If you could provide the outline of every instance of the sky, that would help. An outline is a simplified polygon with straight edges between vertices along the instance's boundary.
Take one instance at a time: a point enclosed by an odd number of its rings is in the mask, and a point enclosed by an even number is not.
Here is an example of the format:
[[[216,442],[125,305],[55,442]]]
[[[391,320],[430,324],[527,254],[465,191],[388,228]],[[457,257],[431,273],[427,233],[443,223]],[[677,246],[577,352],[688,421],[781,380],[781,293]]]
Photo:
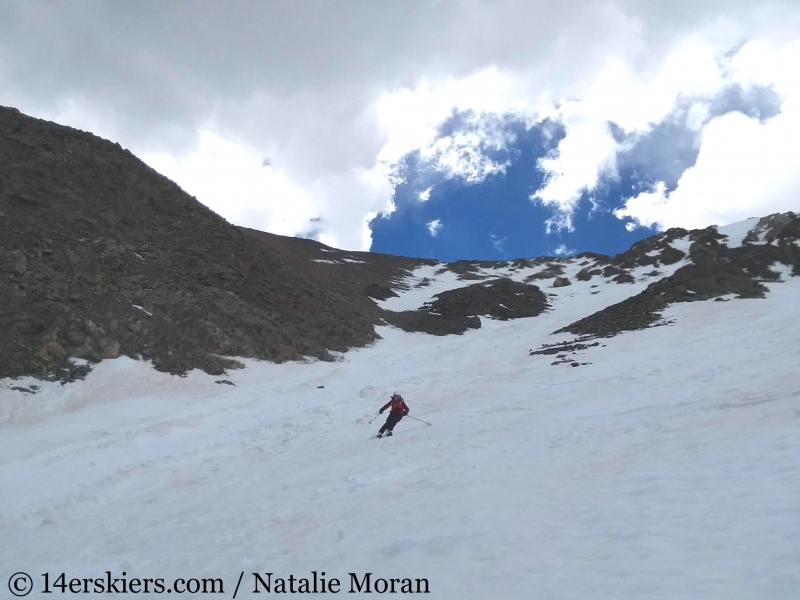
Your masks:
[[[668,227],[695,228],[800,208],[800,5],[795,1],[705,0],[544,2],[537,0],[366,0],[226,2],[191,0],[121,2],[101,1],[6,0],[0,4],[0,103],[119,142],[234,224],[285,235],[309,237],[335,247],[453,260],[622,251],[633,242]]]

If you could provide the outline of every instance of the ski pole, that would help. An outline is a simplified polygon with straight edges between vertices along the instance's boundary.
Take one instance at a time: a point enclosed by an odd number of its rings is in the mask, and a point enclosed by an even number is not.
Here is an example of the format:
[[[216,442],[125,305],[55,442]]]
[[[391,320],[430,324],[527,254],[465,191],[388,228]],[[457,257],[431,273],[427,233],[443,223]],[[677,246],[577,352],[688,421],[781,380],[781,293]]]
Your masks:
[[[431,425],[431,423],[429,423],[420,419],[417,419],[417,418],[410,415],[404,415],[408,417],[416,420],[426,424],[429,425]]]
[[[370,425],[380,414],[379,412],[379,414],[374,416],[369,422]]]

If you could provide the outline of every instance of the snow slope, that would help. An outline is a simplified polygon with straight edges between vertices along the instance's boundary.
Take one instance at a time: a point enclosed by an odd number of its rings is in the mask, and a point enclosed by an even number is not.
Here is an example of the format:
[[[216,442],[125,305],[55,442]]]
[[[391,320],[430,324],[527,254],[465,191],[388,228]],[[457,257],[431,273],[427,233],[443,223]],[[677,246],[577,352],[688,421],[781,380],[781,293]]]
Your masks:
[[[1,382],[0,396],[0,578],[18,571],[96,578],[108,570],[131,577],[221,577],[230,598],[240,571],[304,577],[317,570],[346,582],[349,572],[385,577],[429,579],[432,599],[564,598],[675,599],[791,598],[800,594],[800,375],[798,371],[800,279],[784,274],[784,282],[771,284],[767,299],[677,304],[665,311],[674,324],[616,336],[575,356],[587,366],[550,365],[554,357],[529,355],[529,349],[570,337],[550,335],[553,331],[644,288],[647,276],[625,286],[596,279],[550,290],[553,310],[538,317],[504,322],[483,320],[483,328],[458,336],[436,337],[383,328],[375,346],[350,352],[334,363],[249,364],[228,377],[236,386],[217,385],[214,378],[195,371],[181,380],[125,358],[102,362],[86,380],[64,386],[46,385],[34,396],[9,389],[31,382]],[[413,415],[433,424],[404,419],[391,439],[373,438],[384,417],[366,424],[395,388],[403,392]],[[434,284],[401,294],[397,306],[415,307],[439,289]],[[566,261],[569,278],[580,265]]]
[[[585,267],[595,268],[596,260],[574,257],[570,258],[554,258],[547,263],[562,267],[564,273],[530,281],[555,298],[581,298],[576,306],[587,313],[574,312],[576,319],[640,292],[653,282],[673,274],[679,268],[688,263],[686,257],[670,265],[659,265],[656,275],[650,275],[655,271],[653,266],[638,267],[628,270],[635,280],[634,284],[618,284],[604,277],[596,276],[586,282],[576,279],[577,273]],[[434,265],[424,265],[414,270],[402,283],[408,288],[396,296],[377,302],[382,308],[393,311],[414,310],[433,300],[435,295],[448,290],[465,287],[478,283],[480,279],[462,279],[454,272],[446,269],[445,263]],[[476,269],[474,275],[487,281],[499,278],[508,278],[518,282],[526,282],[527,278],[544,270],[545,264],[525,267],[513,267],[511,262],[497,263],[497,267]],[[686,238],[677,238],[671,245],[687,254],[691,242]],[[569,278],[571,285],[565,288],[550,289],[556,276]],[[594,302],[589,296],[604,293],[603,299]]]
[[[759,218],[755,217],[725,226],[717,227],[717,231],[722,234],[728,236],[727,245],[731,248],[740,247],[744,239],[747,235],[759,222]]]

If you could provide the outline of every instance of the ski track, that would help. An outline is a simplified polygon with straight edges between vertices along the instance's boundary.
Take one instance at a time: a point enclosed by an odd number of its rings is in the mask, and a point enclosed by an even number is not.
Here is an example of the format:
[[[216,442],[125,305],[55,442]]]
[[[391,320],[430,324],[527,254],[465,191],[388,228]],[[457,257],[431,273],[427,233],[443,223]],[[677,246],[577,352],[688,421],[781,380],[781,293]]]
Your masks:
[[[429,578],[432,598],[775,599],[800,595],[800,466],[800,406],[798,277],[771,285],[767,299],[678,304],[665,311],[674,324],[616,336],[575,356],[587,366],[551,365],[554,356],[529,356],[529,349],[573,337],[549,335],[556,329],[644,289],[650,279],[637,271],[635,285],[574,280],[579,261],[564,262],[572,287],[545,289],[554,308],[539,317],[503,322],[483,319],[483,328],[458,336],[436,337],[381,328],[382,339],[369,348],[350,351],[337,362],[270,364],[244,359],[248,367],[225,376],[237,386],[215,385],[216,378],[197,372],[178,379],[126,358],[102,362],[86,380],[64,386],[46,385],[34,396],[8,389],[33,380],[3,381],[0,391],[0,572],[65,573],[78,578],[126,570],[129,577],[222,577],[231,593],[240,571],[302,577],[315,570],[346,581],[349,571],[385,577]],[[374,439],[385,415],[366,425],[395,388],[402,392],[414,415],[434,425],[403,419],[391,438]],[[412,288],[394,302],[395,309],[418,307],[441,290],[468,284],[443,273],[426,288]],[[423,267],[413,278],[433,277],[437,267]],[[518,280],[544,267],[512,273]]]

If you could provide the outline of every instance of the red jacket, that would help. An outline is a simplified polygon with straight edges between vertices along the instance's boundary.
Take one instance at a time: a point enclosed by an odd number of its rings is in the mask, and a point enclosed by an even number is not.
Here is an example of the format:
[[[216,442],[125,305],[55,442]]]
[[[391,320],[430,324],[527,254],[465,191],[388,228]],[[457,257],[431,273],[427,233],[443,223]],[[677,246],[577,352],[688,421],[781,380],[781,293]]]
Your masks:
[[[391,406],[391,413],[398,415],[405,415],[409,413],[409,409],[404,400],[401,399],[400,401],[393,405],[391,400],[379,410],[382,412],[387,408]]]

